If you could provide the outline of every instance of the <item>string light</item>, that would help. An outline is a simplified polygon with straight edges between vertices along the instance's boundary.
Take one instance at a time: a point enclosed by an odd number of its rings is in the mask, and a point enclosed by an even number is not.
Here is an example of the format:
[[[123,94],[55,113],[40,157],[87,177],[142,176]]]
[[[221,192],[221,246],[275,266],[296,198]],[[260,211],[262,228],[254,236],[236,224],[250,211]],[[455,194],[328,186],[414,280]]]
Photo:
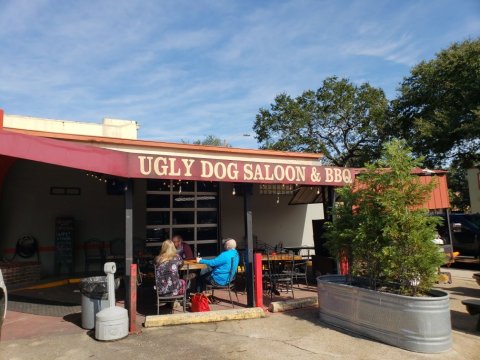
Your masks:
[[[232,195],[236,195],[236,193],[235,184],[234,186],[233,184]]]
[[[276,204],[279,204],[280,201],[279,196],[278,194],[277,197]]]
[[[317,188],[317,192],[316,192],[318,196],[320,193],[320,188]]]

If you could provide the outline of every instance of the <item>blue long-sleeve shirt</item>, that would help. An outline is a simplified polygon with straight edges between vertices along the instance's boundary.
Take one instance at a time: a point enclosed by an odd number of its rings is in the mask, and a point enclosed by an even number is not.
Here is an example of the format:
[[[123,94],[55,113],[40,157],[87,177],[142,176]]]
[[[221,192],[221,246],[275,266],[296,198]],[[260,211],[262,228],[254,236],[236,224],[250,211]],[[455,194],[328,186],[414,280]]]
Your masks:
[[[216,283],[220,285],[225,285],[228,283],[231,266],[231,259],[234,258],[233,265],[233,276],[235,275],[238,267],[239,261],[239,256],[238,252],[234,249],[231,249],[224,251],[214,259],[201,259],[200,262],[202,264],[206,264],[212,268],[211,276]]]

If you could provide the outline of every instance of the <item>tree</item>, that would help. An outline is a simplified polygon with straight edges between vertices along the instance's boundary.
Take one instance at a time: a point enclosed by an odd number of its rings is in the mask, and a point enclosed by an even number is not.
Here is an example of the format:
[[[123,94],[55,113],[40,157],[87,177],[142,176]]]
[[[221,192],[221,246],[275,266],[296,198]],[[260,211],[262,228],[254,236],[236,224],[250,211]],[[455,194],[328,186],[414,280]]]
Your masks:
[[[327,225],[327,246],[332,254],[342,254],[345,250],[350,254],[352,275],[366,277],[371,288],[398,291],[405,295],[428,292],[436,281],[438,268],[444,263],[445,256],[433,242],[438,221],[436,217],[428,216],[427,210],[421,208],[435,185],[434,181],[426,185],[420,183],[417,176],[410,173],[412,169],[420,165],[420,161],[411,157],[411,150],[406,146],[404,141],[396,140],[386,144],[381,159],[367,166],[365,171],[357,176],[355,186],[350,186],[339,189],[340,201],[335,209],[334,222]]]
[[[208,135],[202,140],[196,140],[191,144],[198,145],[218,146],[225,147],[231,147],[231,145],[227,143],[226,139],[223,140],[218,137],[214,135]],[[189,142],[182,139],[183,144],[184,143],[188,143]]]
[[[470,167],[480,160],[480,39],[455,43],[448,48],[439,52],[434,59],[422,62],[412,68],[410,75],[403,80],[399,89],[400,94],[392,103],[393,113],[397,120],[398,127],[394,130],[399,132],[402,137],[406,139],[417,154],[425,156],[427,166],[440,166],[452,161],[463,167]]]
[[[292,151],[301,151],[317,153],[323,153],[328,163],[338,166],[363,166],[364,162],[373,158],[377,158],[386,134],[386,122],[388,107],[388,102],[382,90],[365,83],[359,86],[352,84],[348,79],[333,77],[329,77],[324,80],[322,85],[317,91],[307,90],[295,99],[286,94],[276,96],[274,104],[270,104],[270,109],[260,108],[253,128],[256,133],[256,138],[260,143],[262,148]]]
[[[449,171],[447,175],[448,179],[449,196],[451,207],[453,211],[457,211],[466,212],[470,210],[470,202],[468,185],[467,178],[467,170],[464,168],[456,166],[451,166],[447,169]]]

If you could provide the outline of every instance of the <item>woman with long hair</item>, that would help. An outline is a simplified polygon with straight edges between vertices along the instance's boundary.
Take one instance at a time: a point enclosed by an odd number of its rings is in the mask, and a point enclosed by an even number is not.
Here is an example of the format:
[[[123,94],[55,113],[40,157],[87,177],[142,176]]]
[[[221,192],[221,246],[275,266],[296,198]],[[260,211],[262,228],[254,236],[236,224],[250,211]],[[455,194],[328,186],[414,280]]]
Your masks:
[[[183,264],[183,260],[180,256],[176,254],[176,249],[174,244],[171,240],[167,240],[162,243],[160,254],[155,257],[155,272],[156,286],[160,295],[171,296],[182,295],[185,291],[185,282],[182,278],[180,280],[179,271]]]

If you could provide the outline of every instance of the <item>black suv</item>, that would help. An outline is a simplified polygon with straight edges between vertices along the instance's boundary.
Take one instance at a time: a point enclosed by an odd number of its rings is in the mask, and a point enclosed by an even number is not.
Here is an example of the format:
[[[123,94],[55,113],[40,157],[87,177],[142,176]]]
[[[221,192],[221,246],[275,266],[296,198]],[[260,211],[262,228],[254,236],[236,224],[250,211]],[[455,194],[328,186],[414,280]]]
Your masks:
[[[452,243],[454,251],[459,251],[461,256],[471,256],[480,257],[480,214],[462,214],[452,213],[450,216],[450,222],[452,233]],[[439,232],[445,239],[445,234],[448,234],[447,229],[446,216],[442,215],[444,220],[443,225],[439,227]]]

